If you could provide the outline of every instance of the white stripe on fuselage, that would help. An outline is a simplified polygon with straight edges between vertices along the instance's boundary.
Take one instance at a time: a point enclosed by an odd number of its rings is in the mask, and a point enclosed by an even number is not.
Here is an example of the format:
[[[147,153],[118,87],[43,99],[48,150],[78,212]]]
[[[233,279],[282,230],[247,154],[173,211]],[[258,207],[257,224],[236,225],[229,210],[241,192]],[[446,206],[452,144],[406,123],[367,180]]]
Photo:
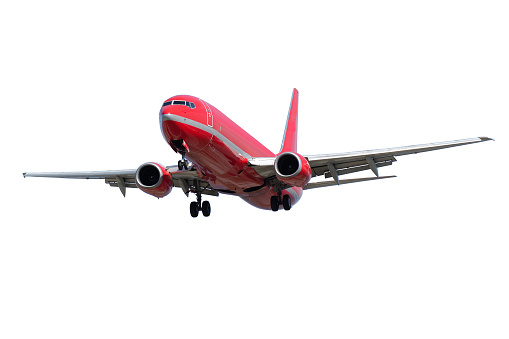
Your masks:
[[[295,199],[295,203],[299,201],[301,196],[302,195],[300,195],[295,191],[293,187],[291,188],[286,189],[287,192],[291,194],[294,198]]]
[[[240,155],[246,158],[250,158],[251,156],[219,132],[212,127],[203,124],[195,121],[194,120],[177,115],[171,114],[162,114],[162,121],[173,121],[194,127],[203,131],[211,134],[216,137]]]

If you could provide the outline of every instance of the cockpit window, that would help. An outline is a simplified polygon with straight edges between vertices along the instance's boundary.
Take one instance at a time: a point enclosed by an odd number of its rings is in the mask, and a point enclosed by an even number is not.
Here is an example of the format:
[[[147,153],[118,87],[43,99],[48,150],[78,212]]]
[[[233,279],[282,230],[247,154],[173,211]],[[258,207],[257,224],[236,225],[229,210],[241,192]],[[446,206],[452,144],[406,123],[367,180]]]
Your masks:
[[[189,102],[181,100],[175,100],[171,101],[172,100],[163,103],[163,108],[164,106],[173,105],[182,105],[190,107],[192,109],[194,109],[196,107],[194,103],[193,102]]]

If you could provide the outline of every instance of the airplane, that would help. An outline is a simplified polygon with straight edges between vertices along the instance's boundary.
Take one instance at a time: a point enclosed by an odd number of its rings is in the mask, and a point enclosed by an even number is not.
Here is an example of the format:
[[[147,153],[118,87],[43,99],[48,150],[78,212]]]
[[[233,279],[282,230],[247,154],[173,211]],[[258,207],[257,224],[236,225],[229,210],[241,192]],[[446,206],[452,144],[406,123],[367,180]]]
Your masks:
[[[162,135],[171,148],[182,157],[176,166],[165,166],[156,162],[146,162],[136,169],[122,170],[72,172],[24,172],[23,177],[41,177],[87,179],[104,179],[111,187],[118,187],[125,198],[127,188],[137,188],[150,195],[160,198],[167,196],[174,187],[181,188],[187,197],[191,193],[196,195],[196,201],[190,202],[190,214],[194,219],[201,212],[207,218],[211,213],[210,202],[202,200],[202,195],[216,196],[226,194],[237,196],[257,208],[274,211],[289,210],[301,199],[304,190],[396,177],[379,175],[378,168],[391,165],[396,161],[396,157],[492,140],[487,137],[481,137],[400,147],[319,155],[302,155],[297,152],[298,110],[299,91],[293,89],[289,110],[280,151],[276,155],[208,102],[190,95],[179,95],[171,97],[164,102],[159,112],[159,121]],[[343,175],[366,170],[373,172],[374,176],[350,179],[342,179]],[[310,181],[317,176],[319,181]]]

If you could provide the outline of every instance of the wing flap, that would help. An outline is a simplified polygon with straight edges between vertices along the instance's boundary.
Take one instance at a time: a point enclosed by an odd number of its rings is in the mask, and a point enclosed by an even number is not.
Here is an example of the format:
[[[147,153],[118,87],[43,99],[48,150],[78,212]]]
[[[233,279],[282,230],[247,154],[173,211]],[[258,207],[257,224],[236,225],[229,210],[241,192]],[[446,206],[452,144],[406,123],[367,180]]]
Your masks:
[[[324,165],[326,166],[319,166],[311,165],[314,172],[315,176],[319,176],[324,175],[324,173],[330,172],[330,164],[332,164],[337,171],[338,175],[342,175],[370,169],[370,167],[366,158],[363,159],[351,161],[335,162],[332,160]],[[382,157],[377,157],[373,158],[374,164],[378,167],[382,167],[392,165],[392,163],[397,161],[394,156],[386,156]]]
[[[336,165],[336,171],[338,175],[344,175],[348,174],[362,171],[366,170],[370,170],[371,168],[369,164],[363,164],[365,165],[347,166],[349,165],[343,166],[339,169],[338,170]],[[377,169],[378,168],[392,165],[392,163],[396,161],[395,159],[392,161],[376,162],[375,164]],[[333,176],[330,171],[324,172],[325,178],[329,178]],[[375,175],[377,174],[376,172]]]
[[[174,178],[173,183],[175,187],[181,188],[187,197],[190,193],[197,193],[199,190],[203,194],[214,196],[218,196],[219,192],[210,186],[209,182],[199,179],[195,178],[191,178],[187,179],[182,177],[178,178]]]
[[[371,177],[363,178],[347,179],[339,180],[339,184],[334,180],[328,180],[308,183],[304,188],[304,190],[325,187],[334,186],[360,182],[391,178],[395,178],[397,176],[383,176],[379,177]]]

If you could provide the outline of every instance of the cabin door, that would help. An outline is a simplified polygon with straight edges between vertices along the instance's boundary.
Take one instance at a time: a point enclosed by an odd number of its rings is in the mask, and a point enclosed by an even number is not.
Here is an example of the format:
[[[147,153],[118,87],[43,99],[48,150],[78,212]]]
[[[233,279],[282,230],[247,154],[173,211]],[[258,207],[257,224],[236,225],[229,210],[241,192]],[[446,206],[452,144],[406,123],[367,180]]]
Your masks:
[[[201,100],[200,100],[203,104],[205,108],[206,112],[206,116],[207,126],[212,127],[213,127],[213,114],[209,105],[205,102]]]

